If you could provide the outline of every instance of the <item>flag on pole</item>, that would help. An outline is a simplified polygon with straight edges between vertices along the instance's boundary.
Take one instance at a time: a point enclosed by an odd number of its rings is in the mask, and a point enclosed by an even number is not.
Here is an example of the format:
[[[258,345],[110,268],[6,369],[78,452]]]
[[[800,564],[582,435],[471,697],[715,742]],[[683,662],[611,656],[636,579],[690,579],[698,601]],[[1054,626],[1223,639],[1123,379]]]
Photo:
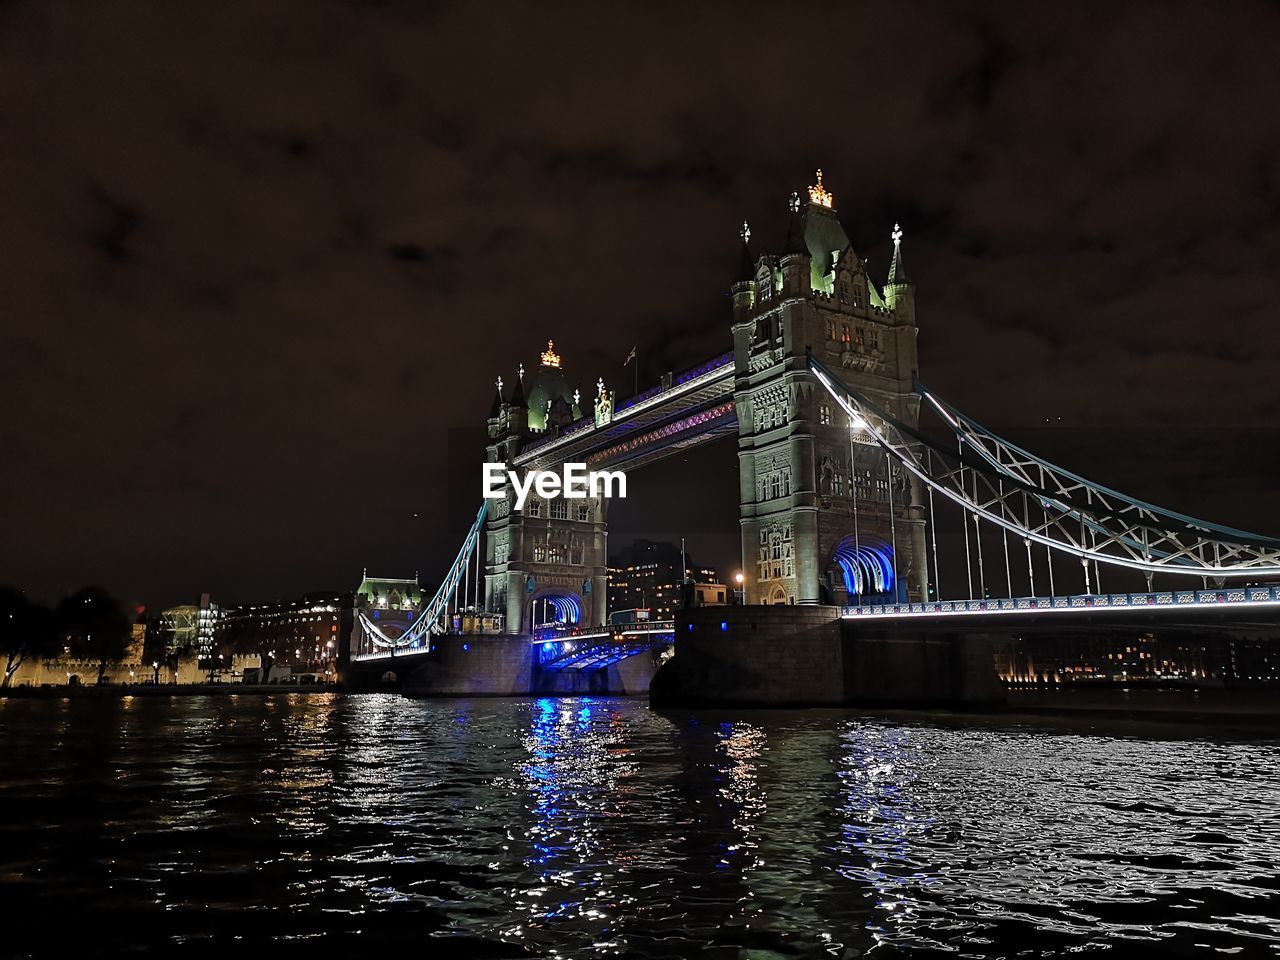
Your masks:
[[[629,353],[624,361],[624,366],[628,365],[631,361],[637,359],[637,347],[635,345]]]

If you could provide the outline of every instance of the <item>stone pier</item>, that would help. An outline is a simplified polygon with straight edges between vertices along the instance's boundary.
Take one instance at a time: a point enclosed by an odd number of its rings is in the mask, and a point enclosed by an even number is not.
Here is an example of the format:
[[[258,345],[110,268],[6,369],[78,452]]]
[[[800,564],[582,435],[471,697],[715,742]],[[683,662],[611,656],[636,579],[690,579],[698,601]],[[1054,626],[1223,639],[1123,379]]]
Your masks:
[[[751,606],[689,610],[677,615],[675,654],[654,677],[649,691],[654,706],[709,706],[790,707],[851,705],[972,707],[1002,703],[1005,695],[995,673],[992,643],[986,637],[961,633],[913,635],[905,631],[868,630],[866,624],[840,620],[838,607],[808,606]]]
[[[549,671],[541,669],[536,662],[535,649],[527,636],[446,635],[433,637],[430,652],[413,657],[412,666],[399,678],[404,695],[415,697],[585,695],[641,695],[647,693],[658,664],[655,654],[647,652],[630,657],[609,666],[595,669]]]

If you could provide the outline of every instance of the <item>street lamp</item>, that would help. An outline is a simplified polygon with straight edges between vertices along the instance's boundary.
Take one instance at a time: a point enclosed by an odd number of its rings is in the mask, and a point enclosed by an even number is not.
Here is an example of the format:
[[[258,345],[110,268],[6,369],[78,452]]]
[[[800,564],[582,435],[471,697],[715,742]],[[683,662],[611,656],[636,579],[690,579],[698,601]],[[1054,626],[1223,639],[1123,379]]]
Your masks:
[[[745,605],[745,599],[744,576],[742,572],[735,573],[735,581],[737,585],[739,594],[739,601],[740,605]]]

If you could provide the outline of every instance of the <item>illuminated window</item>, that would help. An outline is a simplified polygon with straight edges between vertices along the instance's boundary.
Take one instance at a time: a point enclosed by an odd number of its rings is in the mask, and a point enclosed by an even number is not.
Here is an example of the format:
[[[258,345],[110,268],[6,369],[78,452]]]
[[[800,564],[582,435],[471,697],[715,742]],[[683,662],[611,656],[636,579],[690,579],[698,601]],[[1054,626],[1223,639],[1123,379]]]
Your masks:
[[[536,562],[544,562],[546,559],[546,546],[538,544],[533,547],[533,560]]]
[[[826,404],[821,404],[819,411],[819,416],[820,424],[825,425],[830,425],[832,421],[832,412],[830,406]]]

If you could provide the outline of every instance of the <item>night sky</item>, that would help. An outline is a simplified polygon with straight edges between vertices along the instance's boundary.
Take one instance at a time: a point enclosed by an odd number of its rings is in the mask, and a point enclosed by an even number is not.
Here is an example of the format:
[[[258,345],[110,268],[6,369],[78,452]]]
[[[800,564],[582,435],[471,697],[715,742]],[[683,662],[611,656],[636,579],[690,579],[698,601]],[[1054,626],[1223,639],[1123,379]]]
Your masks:
[[[762,246],[780,249],[788,196],[821,166],[853,245],[883,281],[896,220],[917,291],[922,379],[954,404],[1036,450],[1128,492],[1222,522],[1280,535],[1276,324],[1280,323],[1280,10],[1273,4],[928,6],[777,4],[526,5],[256,0],[212,3],[18,3],[0,3],[0,452],[0,578],[48,600],[88,582],[152,606],[191,601],[202,591],[228,603],[355,587],[362,573],[435,579],[459,539],[449,504],[478,493],[480,448],[468,462],[463,439],[484,422],[499,372],[508,381],[554,336],[571,380],[631,391],[624,355],[639,343],[641,383],[729,348],[727,295],[744,217]],[[636,477],[616,530],[690,537],[701,558],[730,567],[736,556],[735,453],[731,442]]]

